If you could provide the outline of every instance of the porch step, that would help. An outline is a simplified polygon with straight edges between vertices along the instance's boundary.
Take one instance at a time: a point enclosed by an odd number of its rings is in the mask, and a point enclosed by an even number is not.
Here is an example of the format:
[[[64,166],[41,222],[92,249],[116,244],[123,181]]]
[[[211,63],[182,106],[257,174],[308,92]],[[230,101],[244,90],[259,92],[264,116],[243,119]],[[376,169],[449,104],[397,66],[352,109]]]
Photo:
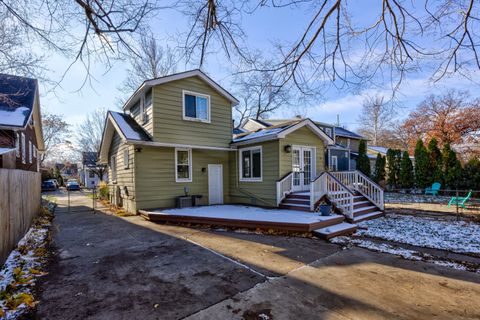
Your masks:
[[[305,193],[291,193],[286,196],[287,199],[299,199],[308,200],[310,199],[310,195]]]
[[[309,205],[310,203],[310,201],[305,199],[289,198],[285,198],[282,202],[282,203],[287,204],[298,204]]]
[[[379,212],[378,209],[375,211],[364,214],[356,216],[355,215],[353,219],[349,219],[350,222],[356,223],[367,220],[374,219],[384,216],[384,212],[380,211]]]
[[[372,205],[372,203],[370,201],[366,200],[364,201],[354,202],[353,206],[354,208],[355,209],[367,207]]]
[[[354,217],[355,217],[377,211],[379,209],[374,205],[370,204],[370,206],[363,207],[359,208],[355,208],[353,209],[353,213]]]
[[[322,228],[312,231],[312,233],[324,239],[329,239],[338,236],[344,235],[348,235],[356,231],[357,227],[357,225],[345,222],[343,222],[338,224]]]
[[[281,203],[280,203],[279,207],[283,209],[296,210],[305,211],[310,212],[310,205],[294,204],[287,204],[283,202]]]
[[[360,202],[367,201],[369,200],[362,195],[355,195],[353,201],[356,202]]]

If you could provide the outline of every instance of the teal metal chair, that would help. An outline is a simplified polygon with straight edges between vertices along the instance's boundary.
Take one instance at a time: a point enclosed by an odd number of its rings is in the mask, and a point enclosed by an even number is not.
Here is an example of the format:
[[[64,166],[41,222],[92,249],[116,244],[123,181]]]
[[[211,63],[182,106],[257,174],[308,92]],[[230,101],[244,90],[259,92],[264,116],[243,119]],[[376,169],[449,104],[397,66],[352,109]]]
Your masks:
[[[432,187],[426,188],[425,191],[425,195],[430,194],[434,196],[437,196],[439,191],[441,187],[441,184],[437,182],[436,182],[432,184]]]
[[[452,205],[458,205],[465,209],[465,202],[466,202],[470,199],[472,192],[471,190],[470,190],[466,197],[452,197],[448,204],[448,208],[449,207]]]

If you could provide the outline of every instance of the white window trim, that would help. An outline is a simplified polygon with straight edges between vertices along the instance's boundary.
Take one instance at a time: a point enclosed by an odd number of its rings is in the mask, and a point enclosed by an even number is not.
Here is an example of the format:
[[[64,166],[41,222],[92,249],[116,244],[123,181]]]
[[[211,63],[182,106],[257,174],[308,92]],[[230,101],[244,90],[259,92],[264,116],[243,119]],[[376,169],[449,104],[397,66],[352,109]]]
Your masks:
[[[117,172],[118,174],[116,156],[114,155],[113,154],[110,158],[110,165],[112,176],[112,183],[116,183],[117,181]]]
[[[21,133],[21,140],[22,162],[24,165],[26,162],[26,144],[25,137],[24,133]]]
[[[19,133],[16,133],[15,140],[16,153],[16,157],[20,157],[20,138]]]
[[[33,157],[33,146],[31,140],[29,140],[28,143],[29,159],[29,163],[32,163]]]
[[[150,107],[153,105],[153,87],[150,87],[146,89],[143,94],[143,100],[145,104],[146,99],[146,95],[149,90],[151,90],[151,99],[150,104],[146,105],[144,105],[144,111],[145,111]]]
[[[238,159],[239,163],[239,181],[244,182],[263,182],[263,151],[262,146],[253,146],[255,147],[251,147],[243,148],[239,149]],[[260,177],[258,178],[244,178],[243,175],[243,169],[242,152],[244,151],[248,151],[250,150],[260,150],[260,166],[261,164]],[[251,169],[253,173],[253,162],[252,160]]]
[[[182,110],[183,120],[200,122],[205,123],[211,123],[211,100],[210,95],[203,94],[195,92],[184,90],[182,92]],[[185,96],[186,94],[196,96],[202,97],[207,99],[207,120],[189,117],[188,118],[185,114]]]
[[[338,171],[338,157],[336,156],[332,156],[331,159],[332,163],[331,165],[331,169],[332,171]],[[334,169],[334,163],[335,165],[335,170]]]
[[[175,165],[174,169],[175,175],[175,180],[177,183],[192,182],[192,169],[193,165],[192,160],[192,149],[190,148],[175,148]],[[177,174],[178,174],[177,169],[177,165],[178,165],[177,161],[178,159],[177,155],[177,151],[188,151],[189,171],[189,178],[185,179],[186,178],[179,178]]]
[[[126,149],[124,149],[123,153],[124,169],[129,169],[129,151],[127,147]]]

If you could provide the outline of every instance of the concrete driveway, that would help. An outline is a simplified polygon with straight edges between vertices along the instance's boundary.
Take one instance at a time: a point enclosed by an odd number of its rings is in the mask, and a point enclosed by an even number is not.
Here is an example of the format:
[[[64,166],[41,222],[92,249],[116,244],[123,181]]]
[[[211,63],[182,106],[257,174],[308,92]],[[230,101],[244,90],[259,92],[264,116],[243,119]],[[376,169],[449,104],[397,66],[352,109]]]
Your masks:
[[[59,203],[53,228],[53,247],[55,254],[48,274],[40,284],[40,300],[35,317],[41,319],[312,319],[479,319],[480,275],[451,269],[422,262],[404,260],[392,255],[376,253],[358,248],[345,249],[321,240],[214,231],[151,223],[137,216],[122,218],[103,213],[92,214],[91,199],[79,194],[73,198],[70,213],[65,208],[65,194],[58,194]]]

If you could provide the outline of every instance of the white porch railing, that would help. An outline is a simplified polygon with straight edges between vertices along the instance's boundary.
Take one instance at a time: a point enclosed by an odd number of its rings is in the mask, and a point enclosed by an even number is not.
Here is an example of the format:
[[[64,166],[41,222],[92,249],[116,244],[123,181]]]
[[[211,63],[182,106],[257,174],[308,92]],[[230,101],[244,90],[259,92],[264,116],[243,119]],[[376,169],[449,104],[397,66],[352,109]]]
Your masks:
[[[311,182],[310,187],[310,207],[311,211],[314,211],[316,203],[325,195],[327,195],[332,203],[334,203],[337,208],[341,209],[344,214],[349,218],[353,218],[353,208],[354,196],[353,192],[346,187],[334,176],[328,172],[324,172]]]
[[[347,186],[351,189],[359,192],[379,208],[384,211],[384,190],[377,184],[365,175],[359,171],[341,171],[339,172],[331,172],[331,174],[337,178],[341,183]]]
[[[276,182],[277,198],[277,207],[285,197],[288,194],[292,192],[293,186],[293,172],[291,172],[288,174],[280,180]]]

